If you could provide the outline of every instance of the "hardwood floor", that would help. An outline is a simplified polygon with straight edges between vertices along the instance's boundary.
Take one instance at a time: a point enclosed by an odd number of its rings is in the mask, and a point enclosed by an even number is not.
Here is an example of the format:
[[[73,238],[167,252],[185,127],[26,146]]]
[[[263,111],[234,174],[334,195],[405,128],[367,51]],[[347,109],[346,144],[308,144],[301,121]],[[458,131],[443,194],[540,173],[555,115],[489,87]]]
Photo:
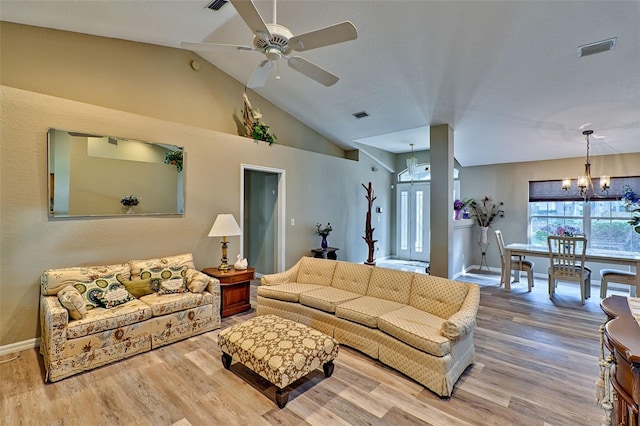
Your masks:
[[[217,330],[113,364],[51,384],[44,384],[42,360],[36,349],[22,352],[17,359],[0,364],[1,394],[0,421],[1,425],[212,425],[440,425],[598,425],[602,414],[594,401],[599,351],[598,327],[606,319],[599,307],[598,289],[594,287],[591,298],[581,307],[577,285],[560,284],[554,302],[548,299],[545,280],[536,280],[533,293],[526,293],[526,284],[514,285],[510,294],[497,287],[498,276],[478,273],[469,275],[462,280],[477,282],[482,286],[478,325],[475,335],[476,363],[463,374],[450,399],[442,399],[407,377],[350,348],[341,346],[333,376],[327,379],[320,368],[294,384],[286,407],[280,411],[274,401],[275,387],[238,363],[234,363],[229,372],[223,368],[217,343]],[[253,311],[223,319],[223,328],[253,317]],[[1,361],[13,358],[14,354],[2,357]]]

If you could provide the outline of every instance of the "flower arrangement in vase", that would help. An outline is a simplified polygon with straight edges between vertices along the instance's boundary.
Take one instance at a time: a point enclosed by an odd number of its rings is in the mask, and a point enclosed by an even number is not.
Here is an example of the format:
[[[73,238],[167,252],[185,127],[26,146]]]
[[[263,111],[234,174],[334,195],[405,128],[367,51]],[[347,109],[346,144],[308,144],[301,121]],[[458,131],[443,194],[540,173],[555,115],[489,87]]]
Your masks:
[[[138,205],[139,203],[137,196],[133,195],[127,195],[120,200],[120,202],[124,209],[126,214],[133,214],[134,212],[133,207]]]
[[[328,248],[328,243],[327,238],[330,233],[333,230],[329,222],[324,228],[320,223],[317,223],[316,226],[317,230],[316,233],[322,237],[322,241],[321,246],[324,250]]]
[[[488,244],[487,233],[488,229],[497,217],[504,217],[503,202],[494,203],[488,196],[484,196],[480,202],[478,202],[474,199],[471,200],[469,206],[472,211],[472,216],[481,228],[482,231],[480,244]]]
[[[455,214],[455,220],[458,220],[462,217],[460,217],[467,207],[473,200],[474,199],[467,199],[463,200],[457,199],[454,202],[453,206]]]
[[[623,196],[622,200],[626,211],[632,213],[631,219],[627,223],[634,227],[635,232],[640,234],[640,196],[637,195],[635,191],[633,191],[629,185],[623,185]]]

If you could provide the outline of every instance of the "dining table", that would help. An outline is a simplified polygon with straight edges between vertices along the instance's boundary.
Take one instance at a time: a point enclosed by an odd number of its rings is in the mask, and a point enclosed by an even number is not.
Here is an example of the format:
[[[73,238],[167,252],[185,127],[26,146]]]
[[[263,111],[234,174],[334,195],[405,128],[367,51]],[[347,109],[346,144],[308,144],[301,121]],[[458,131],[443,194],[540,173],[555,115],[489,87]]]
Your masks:
[[[615,264],[624,265],[635,269],[636,283],[636,287],[640,292],[640,274],[637,272],[640,271],[640,252],[587,248],[585,255],[585,262],[589,261],[610,264]],[[506,271],[511,271],[512,256],[528,256],[549,258],[548,246],[522,243],[512,243],[505,247]],[[511,286],[511,273],[507,274],[505,285],[505,290],[510,292]]]

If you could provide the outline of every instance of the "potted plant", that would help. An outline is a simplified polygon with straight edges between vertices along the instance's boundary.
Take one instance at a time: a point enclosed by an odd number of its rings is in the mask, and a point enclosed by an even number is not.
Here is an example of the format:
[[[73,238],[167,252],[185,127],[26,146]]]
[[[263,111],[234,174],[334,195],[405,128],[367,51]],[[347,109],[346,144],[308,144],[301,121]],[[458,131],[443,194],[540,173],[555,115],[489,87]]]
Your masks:
[[[164,163],[174,165],[176,166],[178,172],[181,172],[183,169],[183,150],[175,150],[171,151],[168,151],[165,155]]]
[[[640,233],[640,197],[633,191],[629,185],[623,185],[623,196],[622,200],[626,211],[631,212],[631,219],[627,223],[634,227],[635,232]]]

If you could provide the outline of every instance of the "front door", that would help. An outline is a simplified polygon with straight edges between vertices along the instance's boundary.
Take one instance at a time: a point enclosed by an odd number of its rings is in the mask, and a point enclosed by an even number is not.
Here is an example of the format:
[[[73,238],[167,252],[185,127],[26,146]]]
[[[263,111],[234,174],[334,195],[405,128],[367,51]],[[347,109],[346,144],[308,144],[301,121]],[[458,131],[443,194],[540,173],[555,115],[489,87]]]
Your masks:
[[[429,207],[430,203],[430,183],[402,183],[397,185],[397,221],[396,225],[397,233],[396,239],[397,243],[396,252],[396,256],[401,259],[423,261],[429,261],[430,253],[430,211]]]

